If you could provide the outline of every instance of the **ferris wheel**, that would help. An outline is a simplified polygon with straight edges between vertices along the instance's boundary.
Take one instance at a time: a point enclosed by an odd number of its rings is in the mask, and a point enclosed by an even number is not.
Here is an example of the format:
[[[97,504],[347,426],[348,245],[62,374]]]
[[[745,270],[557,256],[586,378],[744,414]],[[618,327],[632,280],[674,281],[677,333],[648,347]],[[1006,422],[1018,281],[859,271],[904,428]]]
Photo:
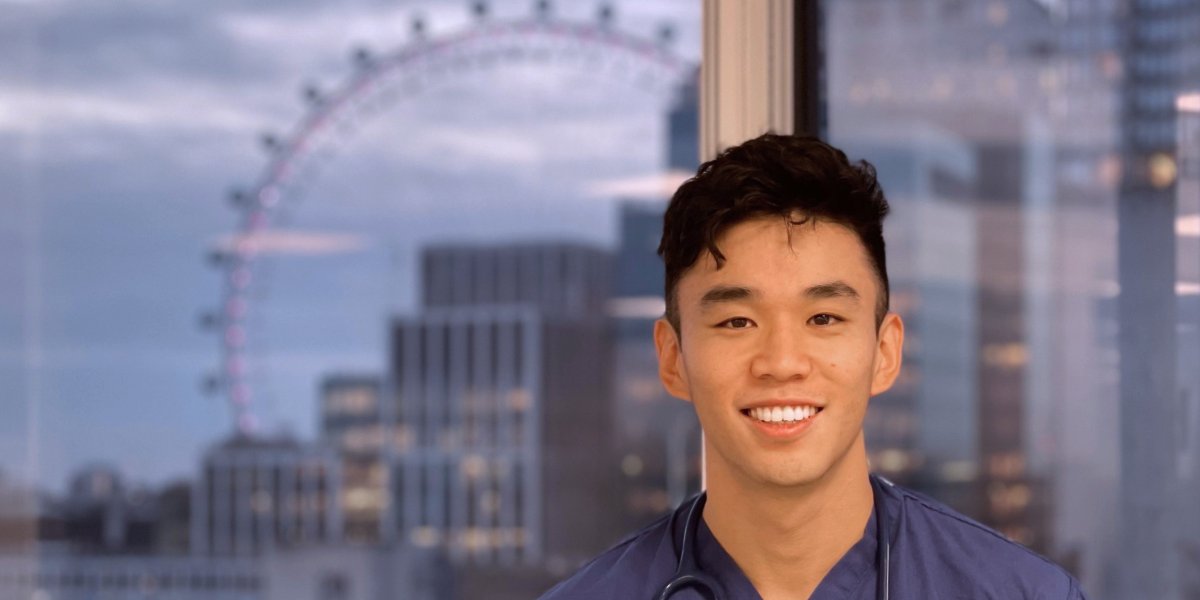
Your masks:
[[[493,69],[520,63],[555,63],[584,69],[586,73],[618,78],[654,93],[668,95],[697,73],[698,65],[673,51],[674,29],[669,25],[660,26],[655,36],[641,36],[618,30],[612,5],[598,5],[594,19],[583,21],[557,17],[549,0],[538,0],[528,16],[504,20],[492,18],[487,2],[475,2],[470,5],[471,23],[460,31],[433,37],[425,21],[417,16],[410,21],[409,40],[395,49],[378,53],[362,47],[351,50],[349,70],[340,84],[326,90],[310,84],[301,90],[306,112],[285,134],[263,134],[260,141],[268,157],[253,186],[229,193],[229,202],[238,215],[238,224],[228,244],[211,252],[208,260],[223,273],[219,307],[201,316],[202,327],[218,336],[219,366],[202,379],[207,394],[224,397],[230,406],[235,434],[253,435],[258,428],[254,408],[256,395],[250,374],[253,354],[249,348],[254,329],[247,327],[251,304],[262,299],[255,293],[264,239],[316,172],[315,165],[327,157],[334,140],[349,135],[367,117],[421,92],[440,80],[483,69]]]

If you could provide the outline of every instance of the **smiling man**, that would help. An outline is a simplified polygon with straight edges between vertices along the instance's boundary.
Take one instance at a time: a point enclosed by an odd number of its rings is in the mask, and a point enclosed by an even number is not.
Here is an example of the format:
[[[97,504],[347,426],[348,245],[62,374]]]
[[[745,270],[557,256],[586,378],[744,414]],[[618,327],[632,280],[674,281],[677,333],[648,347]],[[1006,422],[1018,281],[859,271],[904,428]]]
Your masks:
[[[723,599],[996,598],[1083,599],[1076,580],[1055,564],[939,503],[870,474],[862,427],[870,399],[890,388],[901,369],[905,325],[890,311],[882,222],[889,208],[869,163],[850,164],[844,153],[814,138],[767,134],[725,151],[679,188],[667,209],[659,252],[666,264],[666,315],[654,324],[660,376],[668,392],[694,405],[705,436],[707,489],[664,518],[619,543],[543,596],[547,600],[698,598]]]

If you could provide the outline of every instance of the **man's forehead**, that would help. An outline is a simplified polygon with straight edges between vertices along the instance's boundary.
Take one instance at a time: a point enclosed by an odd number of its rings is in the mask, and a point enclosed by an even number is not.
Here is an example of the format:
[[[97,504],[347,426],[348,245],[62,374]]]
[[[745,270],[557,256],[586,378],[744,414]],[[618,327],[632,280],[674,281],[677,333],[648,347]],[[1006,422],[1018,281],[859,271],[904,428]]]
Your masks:
[[[799,268],[823,266],[835,258],[842,268],[853,268],[857,258],[863,260],[861,267],[870,268],[866,247],[853,230],[841,224],[812,220],[801,223],[790,223],[778,216],[757,218],[737,223],[721,232],[714,242],[721,255],[720,262],[709,248],[704,248],[697,259],[685,273],[718,273],[730,270],[730,266],[755,266],[772,261],[778,262],[781,258]]]
[[[833,281],[846,282],[862,294],[870,293],[866,288],[875,276],[866,250],[858,236],[849,228],[839,224],[819,221],[790,225],[780,216],[743,221],[723,232],[717,239],[717,248],[724,259],[719,263],[713,253],[705,249],[691,267],[681,274],[679,285],[696,294],[703,294],[711,287],[721,285],[735,287],[760,288],[762,282],[788,284],[804,289]]]

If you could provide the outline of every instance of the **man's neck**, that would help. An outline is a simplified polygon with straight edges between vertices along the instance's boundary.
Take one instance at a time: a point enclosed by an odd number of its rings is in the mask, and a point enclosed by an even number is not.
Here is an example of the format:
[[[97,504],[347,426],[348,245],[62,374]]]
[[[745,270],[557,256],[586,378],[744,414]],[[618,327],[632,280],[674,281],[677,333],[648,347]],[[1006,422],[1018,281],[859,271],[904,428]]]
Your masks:
[[[725,464],[710,450],[706,472],[709,490],[703,517],[713,534],[765,600],[807,599],[842,556],[861,539],[874,505],[862,433],[842,460],[833,466],[823,478],[807,486],[791,488],[751,482]]]

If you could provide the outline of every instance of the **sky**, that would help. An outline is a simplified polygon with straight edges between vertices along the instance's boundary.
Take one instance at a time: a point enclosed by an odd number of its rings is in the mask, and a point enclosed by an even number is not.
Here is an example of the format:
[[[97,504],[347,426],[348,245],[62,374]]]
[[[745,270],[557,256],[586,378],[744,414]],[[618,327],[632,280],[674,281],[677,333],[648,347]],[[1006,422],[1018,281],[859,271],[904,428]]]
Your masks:
[[[251,187],[269,161],[261,135],[287,136],[305,116],[304,85],[335,91],[353,73],[352,50],[362,46],[381,56],[413,43],[412,18],[421,16],[431,42],[474,28],[467,3],[358,0],[164,3],[147,0],[0,1],[0,135],[0,323],[0,480],[61,490],[72,471],[91,464],[113,464],[132,482],[155,485],[192,475],[205,448],[231,432],[231,411],[222,397],[205,395],[199,382],[219,362],[217,339],[198,325],[200,315],[221,302],[221,275],[204,258],[237,231],[238,217],[227,200],[231,190]],[[345,124],[317,145],[300,184],[284,196],[280,216],[258,269],[250,330],[256,415],[263,431],[313,438],[317,384],[324,373],[379,371],[385,359],[388,316],[414,311],[414,261],[422,245],[433,241],[577,240],[611,246],[619,196],[652,197],[663,167],[663,117],[671,87],[626,54],[585,49],[576,58],[506,59],[487,66],[430,70],[417,89],[346,113]],[[665,22],[675,30],[674,51],[687,61],[698,60],[700,3],[686,0],[614,2],[614,29],[651,39]],[[558,2],[553,19],[593,21],[598,4]],[[491,21],[529,18],[533,2],[492,2]],[[468,58],[491,49],[487,40],[463,46]],[[401,72],[391,80],[401,87],[414,74]]]

